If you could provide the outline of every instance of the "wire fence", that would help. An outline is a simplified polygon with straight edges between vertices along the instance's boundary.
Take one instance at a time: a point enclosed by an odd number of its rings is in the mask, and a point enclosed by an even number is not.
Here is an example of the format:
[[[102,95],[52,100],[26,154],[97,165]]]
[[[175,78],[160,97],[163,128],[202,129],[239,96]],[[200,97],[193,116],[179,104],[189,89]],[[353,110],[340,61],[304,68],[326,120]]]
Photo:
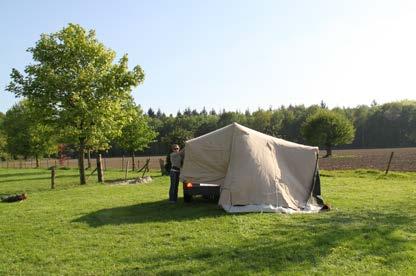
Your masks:
[[[394,156],[391,162],[391,170],[398,171],[416,171],[416,148],[393,148],[389,149],[366,149],[344,150],[334,150],[334,156],[330,158],[320,158],[319,163],[320,169],[333,170],[356,169],[366,168],[371,169],[386,170],[391,152],[394,152]],[[128,162],[130,170],[132,167],[132,161],[131,157],[116,157],[102,156],[103,170],[112,169],[117,169],[122,170],[126,168]],[[78,167],[78,159],[66,159],[60,162],[60,159],[43,159],[39,161],[39,168],[48,168],[52,166],[74,168]],[[36,163],[34,159],[28,159],[26,160],[18,160],[0,161],[0,168],[20,169],[31,168],[36,168]],[[154,170],[160,170],[160,159],[165,160],[166,156],[142,156],[140,157],[135,157],[136,168],[141,168],[146,162],[150,157],[149,169]],[[96,168],[96,160],[92,157],[91,162],[91,168]],[[87,159],[85,159],[85,166],[87,166]]]
[[[133,162],[131,157],[102,157],[103,167],[104,170],[111,169],[117,169],[124,170],[127,165],[131,168]],[[63,160],[50,158],[44,159],[39,159],[39,168],[50,168],[51,166],[71,168],[78,168],[78,159],[67,159]],[[28,159],[24,160],[12,160],[0,161],[0,168],[21,169],[36,168],[36,163],[35,159]],[[147,159],[150,159],[149,165],[149,169],[154,170],[160,170],[160,159],[165,160],[165,156],[152,156],[150,157],[135,157],[135,167],[138,168],[142,167],[146,162]],[[91,157],[91,167],[96,168],[96,159]],[[89,165],[86,158],[84,161],[85,166]]]

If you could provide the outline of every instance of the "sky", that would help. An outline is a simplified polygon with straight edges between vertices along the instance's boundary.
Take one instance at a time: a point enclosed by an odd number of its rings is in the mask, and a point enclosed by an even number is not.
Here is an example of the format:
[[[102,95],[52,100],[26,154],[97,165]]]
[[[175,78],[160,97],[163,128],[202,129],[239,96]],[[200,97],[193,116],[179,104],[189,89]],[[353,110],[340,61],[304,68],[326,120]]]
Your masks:
[[[323,101],[330,107],[352,107],[362,104],[370,105],[373,100],[380,103],[416,98],[416,1],[348,0],[269,0],[197,0],[99,1],[91,0],[41,1],[1,0],[0,5],[0,112],[5,112],[19,100],[5,90],[13,67],[21,71],[33,60],[26,49],[35,45],[41,34],[57,32],[70,23],[79,24],[87,29],[94,29],[99,40],[117,53],[117,59],[127,52],[129,59],[129,68],[140,65],[146,73],[145,83],[132,90],[135,101],[145,110],[152,108],[170,114],[186,108],[197,109],[237,111],[277,108],[281,106],[303,104],[307,106]]]

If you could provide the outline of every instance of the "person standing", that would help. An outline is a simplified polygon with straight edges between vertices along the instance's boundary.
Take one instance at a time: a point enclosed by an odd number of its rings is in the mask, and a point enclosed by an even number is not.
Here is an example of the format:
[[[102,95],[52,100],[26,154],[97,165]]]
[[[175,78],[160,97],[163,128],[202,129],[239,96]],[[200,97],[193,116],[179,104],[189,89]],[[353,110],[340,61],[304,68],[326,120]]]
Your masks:
[[[181,169],[183,162],[184,152],[182,149],[180,152],[180,148],[178,144],[174,144],[173,146],[172,144],[172,151],[170,154],[170,160],[171,164],[170,173],[170,179],[169,202],[171,203],[175,203],[177,202],[178,194],[179,178],[180,174],[180,167]]]

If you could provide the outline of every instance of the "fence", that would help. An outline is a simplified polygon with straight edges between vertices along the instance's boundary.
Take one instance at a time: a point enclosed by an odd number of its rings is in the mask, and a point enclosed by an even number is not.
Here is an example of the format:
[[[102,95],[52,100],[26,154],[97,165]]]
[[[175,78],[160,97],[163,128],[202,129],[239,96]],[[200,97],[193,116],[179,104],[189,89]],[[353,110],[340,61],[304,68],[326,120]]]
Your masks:
[[[321,169],[332,170],[357,169],[364,168],[386,170],[387,165],[391,152],[394,152],[393,160],[391,160],[391,170],[396,171],[416,171],[416,148],[396,148],[392,149],[369,149],[347,150],[334,150],[334,156],[331,158],[323,158],[319,161]],[[131,157],[113,157],[103,156],[103,169],[117,169],[122,170],[126,165],[128,160],[131,169],[132,163]],[[35,168],[36,164],[35,160],[30,160],[0,161],[0,168]],[[136,157],[136,168],[143,166],[148,158],[150,158],[149,169],[154,170],[160,170],[159,158],[165,160],[165,156],[157,156],[145,157],[141,157]],[[40,168],[47,168],[55,165],[59,165],[59,160],[55,159],[42,159],[40,162]],[[78,168],[78,159],[68,159],[63,161],[62,167]],[[96,168],[96,163],[95,159],[91,159],[91,167]]]
[[[132,161],[131,157],[102,157],[103,167],[104,170],[109,169],[118,169],[122,170],[126,165],[129,160],[129,166],[132,166]],[[58,166],[70,168],[78,168],[78,159],[67,159],[63,160],[61,164],[59,159],[48,158],[39,160],[39,168],[48,168],[52,166]],[[12,160],[0,161],[0,168],[20,169],[31,168],[36,168],[36,161],[33,159],[28,159],[26,160]],[[153,156],[149,157],[135,157],[136,167],[137,169],[144,165],[147,159],[150,158],[149,169],[155,170],[159,170],[160,166],[159,159],[165,160],[165,156]],[[93,157],[91,160],[91,165],[94,169],[96,166],[96,161]],[[87,167],[87,159],[85,159],[85,164]]]

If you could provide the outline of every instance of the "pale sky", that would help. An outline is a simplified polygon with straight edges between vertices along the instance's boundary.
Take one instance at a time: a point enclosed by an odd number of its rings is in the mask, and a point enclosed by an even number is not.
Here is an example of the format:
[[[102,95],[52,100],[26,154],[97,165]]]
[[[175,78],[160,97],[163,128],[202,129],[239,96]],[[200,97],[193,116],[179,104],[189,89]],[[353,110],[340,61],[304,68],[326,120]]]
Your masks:
[[[118,56],[128,52],[130,66],[141,65],[147,75],[144,84],[133,90],[134,100],[146,110],[150,107],[174,114],[188,107],[202,109],[250,110],[293,104],[319,104],[322,99],[331,107],[370,104],[373,99],[380,103],[405,99],[416,99],[416,1],[393,1],[338,0],[316,1],[309,0],[265,1],[222,0],[132,1],[34,1],[2,0],[0,4],[0,111],[5,113],[17,100],[5,90],[12,67],[22,71],[32,58],[25,50],[35,44],[41,33],[57,32],[69,23],[77,23],[88,29],[95,29],[99,40],[117,52]]]

